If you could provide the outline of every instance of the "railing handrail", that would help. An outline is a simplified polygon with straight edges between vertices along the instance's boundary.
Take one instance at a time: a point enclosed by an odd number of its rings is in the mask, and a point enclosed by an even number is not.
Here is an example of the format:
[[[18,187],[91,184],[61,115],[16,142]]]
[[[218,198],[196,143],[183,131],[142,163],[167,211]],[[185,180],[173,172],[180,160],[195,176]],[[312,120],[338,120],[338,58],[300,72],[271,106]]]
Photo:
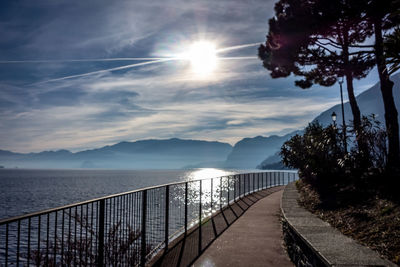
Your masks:
[[[48,214],[48,213],[60,211],[71,208],[104,200],[110,199],[116,197],[148,190],[160,188],[170,185],[177,185],[184,184],[187,182],[195,182],[207,180],[212,179],[216,179],[233,176],[235,175],[250,174],[269,172],[276,171],[276,170],[264,170],[266,171],[254,172],[247,172],[221,176],[217,177],[212,177],[203,179],[199,179],[187,181],[175,182],[159,185],[154,186],[150,186],[129,191],[113,194],[101,197],[83,201],[65,205],[60,207],[52,208],[30,213],[22,215],[15,216],[8,218],[4,219],[0,219],[0,226],[5,224],[14,222],[19,220],[31,218],[37,216]],[[297,171],[285,170],[277,170],[279,171],[290,172],[297,173]]]

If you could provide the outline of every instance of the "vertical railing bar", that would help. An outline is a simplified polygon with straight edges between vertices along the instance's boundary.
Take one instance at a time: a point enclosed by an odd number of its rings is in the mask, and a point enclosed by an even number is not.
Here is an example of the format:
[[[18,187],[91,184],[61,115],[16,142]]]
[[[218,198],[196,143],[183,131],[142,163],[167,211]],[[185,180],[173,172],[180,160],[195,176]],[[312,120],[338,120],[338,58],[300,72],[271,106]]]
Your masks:
[[[138,193],[132,193],[131,196],[131,221],[133,232],[134,230],[136,235],[136,229],[138,229],[137,225],[137,221],[138,217],[140,214],[139,210],[136,205],[137,205],[137,200],[136,202],[137,194]],[[131,251],[131,257],[129,258],[133,259],[133,262],[130,263],[131,266],[135,266],[139,265],[137,263],[138,256],[137,258],[138,248],[137,250],[138,243],[136,242],[134,242]]]
[[[202,233],[201,229],[202,217],[202,180],[200,180],[199,193],[199,238],[198,251],[200,256],[202,244]]]
[[[233,178],[234,183],[233,188],[233,200],[236,201],[236,185],[237,184],[236,180],[237,182],[236,175],[234,175]]]
[[[213,180],[215,179],[211,178],[210,181],[211,179],[210,183],[211,187],[210,192],[210,201],[211,213],[211,217],[213,213]]]
[[[252,176],[253,180],[252,178],[253,182],[253,190],[251,191],[255,192],[255,173],[252,173]]]
[[[41,215],[39,215],[38,222],[38,248],[37,250],[38,252],[36,256],[36,262],[39,266],[41,262],[40,252],[41,254],[40,248],[40,244],[41,228]]]
[[[147,250],[146,247],[146,227],[147,199],[147,190],[144,190],[142,193],[142,222],[141,242],[141,266],[145,266]]]
[[[31,251],[30,247],[31,231],[31,217],[29,217],[28,220],[28,236],[27,257],[27,266],[30,266],[30,249]]]
[[[17,229],[17,248],[16,261],[17,259],[16,264],[18,266],[19,266],[20,250],[20,224],[21,220],[18,220]]]
[[[247,195],[249,195],[251,189],[250,184],[250,173],[248,173],[247,177],[248,179],[247,180],[248,184],[247,189]]]
[[[79,222],[80,226],[79,245],[79,266],[83,265],[82,264],[83,257],[82,244],[82,227],[84,218],[83,217],[83,205],[80,205],[80,224]]]
[[[88,255],[89,251],[88,235],[88,231],[89,213],[89,204],[86,204],[86,209],[85,226],[85,241],[84,239],[85,245],[85,264],[87,267],[88,263]]]
[[[220,194],[219,195],[219,203],[221,213],[222,211],[222,177],[218,178],[220,179],[220,184],[219,188],[220,186],[219,190]]]
[[[242,191],[241,196],[243,197],[245,196],[246,188],[246,176],[244,173],[242,177],[243,178],[242,181]]]
[[[49,229],[50,219],[50,215],[48,212],[47,216],[47,220],[46,237],[46,253],[45,264],[48,265],[49,263],[48,255],[49,251]]]
[[[243,175],[239,174],[239,199],[241,199],[242,195],[242,176]]]
[[[262,174],[261,172],[261,189],[264,189],[264,173],[265,175],[264,171]]]
[[[57,250],[57,223],[58,215],[58,211],[55,211],[55,219],[54,226],[55,224],[54,237],[54,257],[53,262],[54,266],[56,266]]]
[[[119,221],[120,225],[119,236],[117,236],[117,245],[119,242],[119,247],[121,247],[121,244],[124,238],[124,232],[123,223],[124,223],[123,219],[124,203],[124,199],[125,195],[123,195],[119,197],[120,201],[120,206],[119,208],[120,212]],[[122,252],[120,248],[119,259],[119,264],[122,264],[122,259],[123,261],[122,255],[123,257]]]
[[[127,194],[124,194],[123,197],[124,197],[123,206],[123,214],[122,212],[124,219],[123,238],[125,242],[125,244],[128,244],[127,236],[128,238],[127,231]],[[124,250],[124,254],[122,256],[122,263],[120,264],[125,265],[126,263],[126,256],[127,252],[128,251]]]
[[[244,181],[243,185],[243,189],[244,189],[243,193],[245,193],[242,195],[246,196],[247,194],[247,189],[246,189],[248,182],[247,183],[248,178],[247,180],[248,177],[247,174],[244,174],[243,176],[244,180],[243,183]]]
[[[104,240],[105,212],[105,199],[101,199],[98,203],[97,205],[99,205],[100,203],[98,215],[99,219],[98,224],[98,257],[97,262],[100,267],[104,266]]]
[[[169,229],[169,203],[170,187],[168,184],[165,188],[165,251],[167,251],[168,247]]]
[[[116,197],[115,196],[116,202],[116,221],[114,224],[116,228],[117,226],[114,236],[114,243],[116,248],[118,249],[118,239],[121,235],[121,227],[120,210],[120,196]],[[120,253],[118,253],[115,258],[116,263],[116,265],[119,259],[120,261]]]
[[[188,216],[188,182],[185,182],[185,219],[184,217],[185,221],[185,235],[187,234],[187,230]]]
[[[61,253],[60,258],[61,256],[60,262],[61,260],[61,266],[63,266],[64,249],[64,230],[65,222],[64,224],[65,214],[65,209],[63,209],[62,212],[62,223],[61,240]]]
[[[126,214],[127,214],[126,218],[127,222],[126,221],[127,235],[127,243],[128,241],[127,251],[125,259],[126,260],[126,264],[130,265],[134,264],[130,262],[131,250],[131,244],[130,240],[131,230],[131,194],[128,194],[127,197],[127,210]]]
[[[251,188],[251,183],[250,185],[251,180],[250,177],[250,173],[248,173],[247,178],[248,176],[247,183],[248,181],[247,191],[247,195],[249,195]]]
[[[68,244],[67,242],[68,246],[68,252],[70,252],[71,244],[71,226],[72,212],[72,208],[69,208],[69,214],[68,218],[69,216],[68,229],[68,242],[67,240]],[[70,253],[67,254],[70,255]],[[69,263],[70,265],[70,262]]]
[[[9,225],[7,222],[6,227],[6,231],[5,246],[5,266],[8,266],[8,239],[9,229]]]
[[[126,194],[125,197],[125,208],[124,212],[125,216],[125,229],[124,227],[125,234],[125,238],[127,246],[126,250],[124,256],[125,254],[124,260],[124,264],[126,264],[128,263],[129,245],[129,209],[130,205],[129,198],[129,194]]]
[[[78,265],[77,264],[77,254],[76,256],[77,251],[76,247],[77,241],[77,218],[78,214],[77,210],[77,206],[75,206],[74,224],[74,241],[75,247],[73,247],[74,253],[74,266]]]
[[[112,212],[111,209],[111,203],[114,203],[114,199],[112,198],[107,201],[104,201],[104,232],[103,230],[104,235],[102,236],[106,237],[107,230],[105,229],[110,229],[110,225],[112,224],[111,219]],[[99,230],[100,228],[100,202],[96,202],[96,226]],[[106,265],[112,263],[108,262],[109,259],[108,254],[109,256],[109,252],[103,245],[103,262],[104,266],[108,266]],[[95,245],[96,253],[97,257],[96,260],[98,263],[99,255],[99,243],[100,237],[98,233],[97,234],[97,238],[95,238]],[[109,235],[107,237],[107,241],[111,243],[111,239]],[[109,218],[107,218],[107,215],[109,215]],[[108,208],[108,212],[107,214],[107,210]]]
[[[231,177],[227,176],[227,205],[229,205],[230,197],[230,178]]]

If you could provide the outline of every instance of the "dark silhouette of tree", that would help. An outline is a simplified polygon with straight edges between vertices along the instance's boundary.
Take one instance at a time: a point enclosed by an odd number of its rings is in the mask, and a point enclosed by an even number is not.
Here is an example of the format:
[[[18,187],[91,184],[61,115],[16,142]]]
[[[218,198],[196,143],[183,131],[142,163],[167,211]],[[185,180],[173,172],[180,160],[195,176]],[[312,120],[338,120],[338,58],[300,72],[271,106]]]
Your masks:
[[[395,104],[393,94],[393,87],[394,83],[390,80],[390,74],[387,67],[388,63],[385,56],[384,47],[384,32],[392,30],[400,24],[400,16],[398,12],[400,9],[400,2],[392,0],[370,0],[365,3],[367,20],[373,25],[375,41],[374,52],[380,81],[381,89],[385,111],[385,119],[388,138],[388,168],[391,169],[395,168],[400,162],[399,126],[398,123],[398,113]]]
[[[394,30],[394,32],[389,35],[386,36],[384,46],[385,56],[387,60],[388,65],[390,65],[389,70],[389,75],[393,74],[394,73],[400,69],[400,27]]]
[[[259,49],[259,56],[263,61],[264,67],[270,70],[272,78],[286,77],[293,73],[293,75],[305,77],[295,82],[296,86],[303,88],[308,88],[315,84],[319,84],[323,86],[332,86],[339,77],[345,77],[350,104],[353,115],[355,131],[358,138],[361,122],[361,113],[354,94],[353,78],[359,79],[365,77],[374,64],[370,46],[359,48],[358,43],[364,42],[368,36],[372,34],[371,25],[365,22],[363,14],[359,8],[365,2],[356,0],[350,1],[330,0],[309,1],[303,0],[280,0],[275,7],[275,17],[269,20],[269,31],[265,45],[261,45]],[[364,151],[368,151],[366,145],[361,144],[362,140],[357,138],[360,142],[358,147]]]

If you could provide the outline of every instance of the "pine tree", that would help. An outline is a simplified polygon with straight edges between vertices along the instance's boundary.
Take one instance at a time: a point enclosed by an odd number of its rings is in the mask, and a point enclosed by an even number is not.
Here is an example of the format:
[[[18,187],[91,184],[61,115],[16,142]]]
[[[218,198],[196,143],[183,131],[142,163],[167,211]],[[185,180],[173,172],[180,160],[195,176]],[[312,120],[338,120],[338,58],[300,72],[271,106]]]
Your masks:
[[[357,137],[360,133],[361,113],[354,94],[353,79],[359,79],[365,77],[374,64],[371,46],[360,47],[358,43],[364,42],[366,38],[372,34],[372,29],[370,24],[366,22],[360,7],[365,2],[356,0],[333,0],[329,1],[325,0],[308,1],[304,0],[280,0],[275,7],[275,17],[269,20],[269,31],[266,44],[259,47],[259,56],[263,61],[264,68],[270,69],[272,78],[286,77],[292,74],[305,78],[294,83],[301,88],[308,88],[315,84],[319,84],[323,86],[332,86],[339,77],[345,77],[346,81],[349,100],[353,115],[354,126]],[[360,150],[364,151],[368,149],[358,137]]]
[[[393,94],[393,87],[394,83],[390,80],[390,74],[387,67],[388,63],[385,56],[384,49],[384,33],[393,29],[400,24],[400,16],[398,12],[400,9],[400,1],[386,0],[368,0],[366,6],[366,12],[367,20],[373,24],[375,41],[374,52],[380,81],[381,89],[385,111],[385,119],[388,138],[388,169],[397,169],[400,162],[400,151],[399,134],[398,113],[395,104]]]

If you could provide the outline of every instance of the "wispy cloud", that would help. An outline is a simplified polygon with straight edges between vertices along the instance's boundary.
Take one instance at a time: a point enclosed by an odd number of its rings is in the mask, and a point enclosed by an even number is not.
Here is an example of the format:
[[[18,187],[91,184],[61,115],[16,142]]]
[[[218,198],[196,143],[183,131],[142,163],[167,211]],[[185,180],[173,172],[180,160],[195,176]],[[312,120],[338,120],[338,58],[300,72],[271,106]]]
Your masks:
[[[168,0],[141,1],[119,0],[111,3],[105,0],[72,1],[62,0],[58,1],[44,0],[40,4],[24,0],[18,2],[8,1],[0,3],[1,62],[9,64],[0,64],[0,148],[21,152],[66,148],[74,151],[106,145],[125,140],[129,141],[152,138],[169,138],[173,137],[223,141],[233,143],[244,137],[286,133],[304,126],[318,114],[338,101],[338,90],[315,87],[306,91],[293,87],[294,78],[272,79],[257,58],[257,45],[264,41],[269,17],[273,14],[274,1],[254,1],[208,0],[202,1]],[[194,75],[187,61],[147,62],[119,62],[103,58],[159,58],[180,53],[192,42],[199,39],[206,39],[215,42],[219,46],[221,59],[215,72],[206,78]]]

